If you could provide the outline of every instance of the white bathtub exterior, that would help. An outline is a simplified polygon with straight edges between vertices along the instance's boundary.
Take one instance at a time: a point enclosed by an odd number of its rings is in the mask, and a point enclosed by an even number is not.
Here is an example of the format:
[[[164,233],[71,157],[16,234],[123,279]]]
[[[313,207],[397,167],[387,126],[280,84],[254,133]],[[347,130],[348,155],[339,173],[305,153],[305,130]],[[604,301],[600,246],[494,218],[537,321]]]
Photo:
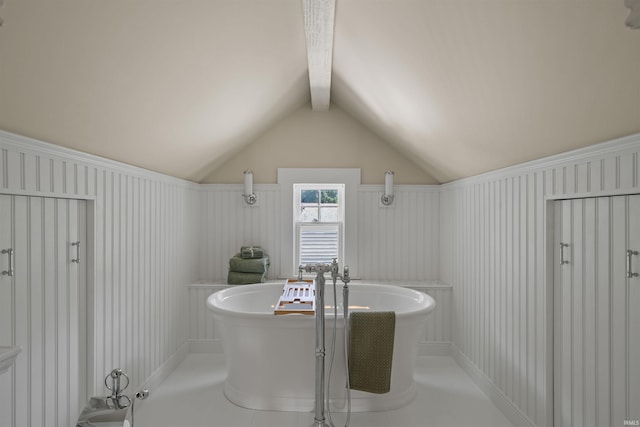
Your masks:
[[[240,406],[252,409],[292,411],[309,411],[314,408],[315,388],[315,316],[303,315],[273,315],[273,307],[282,291],[282,283],[252,285],[230,288],[212,294],[207,300],[207,306],[212,310],[222,341],[227,367],[227,378],[223,389],[227,398]],[[409,289],[386,285],[358,284],[350,286],[350,306],[366,307],[373,311],[396,311],[396,328],[390,393],[374,394],[351,390],[352,410],[358,412],[396,409],[409,403],[416,396],[413,375],[418,341],[424,329],[426,317],[435,307],[435,301],[426,294]],[[331,381],[329,385],[331,409],[337,411],[345,410],[345,377],[341,285],[338,289],[338,312],[335,356]],[[327,375],[331,355],[333,323],[333,291],[330,284],[326,287],[326,351]]]

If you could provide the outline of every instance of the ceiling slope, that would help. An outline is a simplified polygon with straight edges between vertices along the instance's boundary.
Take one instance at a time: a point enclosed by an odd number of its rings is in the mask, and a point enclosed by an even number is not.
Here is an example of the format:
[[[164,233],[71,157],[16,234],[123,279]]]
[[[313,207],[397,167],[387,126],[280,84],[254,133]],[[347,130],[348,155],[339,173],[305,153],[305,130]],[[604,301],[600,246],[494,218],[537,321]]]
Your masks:
[[[301,5],[299,0],[273,1],[256,0],[216,1],[111,0],[107,1],[61,0],[53,2],[7,0],[0,14],[5,20],[0,32],[0,128],[13,132],[183,178],[197,181],[225,156],[254,139],[267,128],[310,100]]]
[[[624,23],[628,11],[621,2],[601,1],[490,0],[474,1],[351,0],[338,3],[335,27],[332,100],[421,165],[442,183],[626,135],[640,132],[640,31],[629,30]]]
[[[640,32],[624,26],[630,11],[622,1],[598,0],[343,0],[336,3],[330,87],[331,100],[442,183],[626,135],[640,132]],[[0,16],[4,23],[0,30],[0,128],[53,143],[199,182],[310,100],[309,66],[305,41],[302,0],[114,0],[94,2],[83,0],[34,1],[6,0]]]

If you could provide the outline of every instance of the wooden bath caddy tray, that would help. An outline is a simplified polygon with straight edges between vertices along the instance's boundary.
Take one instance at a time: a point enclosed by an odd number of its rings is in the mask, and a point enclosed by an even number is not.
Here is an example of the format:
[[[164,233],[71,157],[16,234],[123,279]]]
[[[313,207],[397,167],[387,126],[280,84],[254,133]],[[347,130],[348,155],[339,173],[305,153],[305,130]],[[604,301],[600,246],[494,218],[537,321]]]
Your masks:
[[[299,281],[295,279],[288,279],[285,283],[283,289],[283,294],[279,298],[276,306],[274,310],[274,315],[291,314],[306,314],[311,315],[315,314],[315,285],[313,280],[307,280]]]

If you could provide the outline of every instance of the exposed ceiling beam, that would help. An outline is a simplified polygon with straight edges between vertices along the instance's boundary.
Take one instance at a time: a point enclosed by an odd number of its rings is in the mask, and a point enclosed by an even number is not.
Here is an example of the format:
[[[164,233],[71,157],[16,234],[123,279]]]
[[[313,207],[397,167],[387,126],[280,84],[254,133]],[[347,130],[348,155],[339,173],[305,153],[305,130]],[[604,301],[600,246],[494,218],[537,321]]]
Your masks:
[[[333,48],[335,8],[335,0],[302,0],[303,4],[304,22],[307,50],[308,64],[312,109],[316,111],[324,111],[329,110]]]

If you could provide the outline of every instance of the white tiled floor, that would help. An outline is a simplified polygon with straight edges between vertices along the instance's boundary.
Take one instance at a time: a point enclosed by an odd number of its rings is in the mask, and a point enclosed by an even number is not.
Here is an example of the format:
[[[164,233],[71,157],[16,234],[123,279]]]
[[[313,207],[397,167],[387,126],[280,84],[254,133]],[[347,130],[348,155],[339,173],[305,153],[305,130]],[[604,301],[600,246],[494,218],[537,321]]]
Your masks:
[[[223,394],[222,388],[225,376],[224,356],[220,354],[190,354],[157,389],[152,390],[149,399],[137,406],[135,416],[135,427],[310,427],[313,423],[313,413],[259,411],[244,409],[229,402]],[[350,426],[357,427],[514,427],[481,391],[451,357],[418,357],[415,375],[417,386],[417,398],[408,405],[398,410],[380,412],[352,413]],[[336,427],[344,426],[346,414],[339,413],[332,415]]]

